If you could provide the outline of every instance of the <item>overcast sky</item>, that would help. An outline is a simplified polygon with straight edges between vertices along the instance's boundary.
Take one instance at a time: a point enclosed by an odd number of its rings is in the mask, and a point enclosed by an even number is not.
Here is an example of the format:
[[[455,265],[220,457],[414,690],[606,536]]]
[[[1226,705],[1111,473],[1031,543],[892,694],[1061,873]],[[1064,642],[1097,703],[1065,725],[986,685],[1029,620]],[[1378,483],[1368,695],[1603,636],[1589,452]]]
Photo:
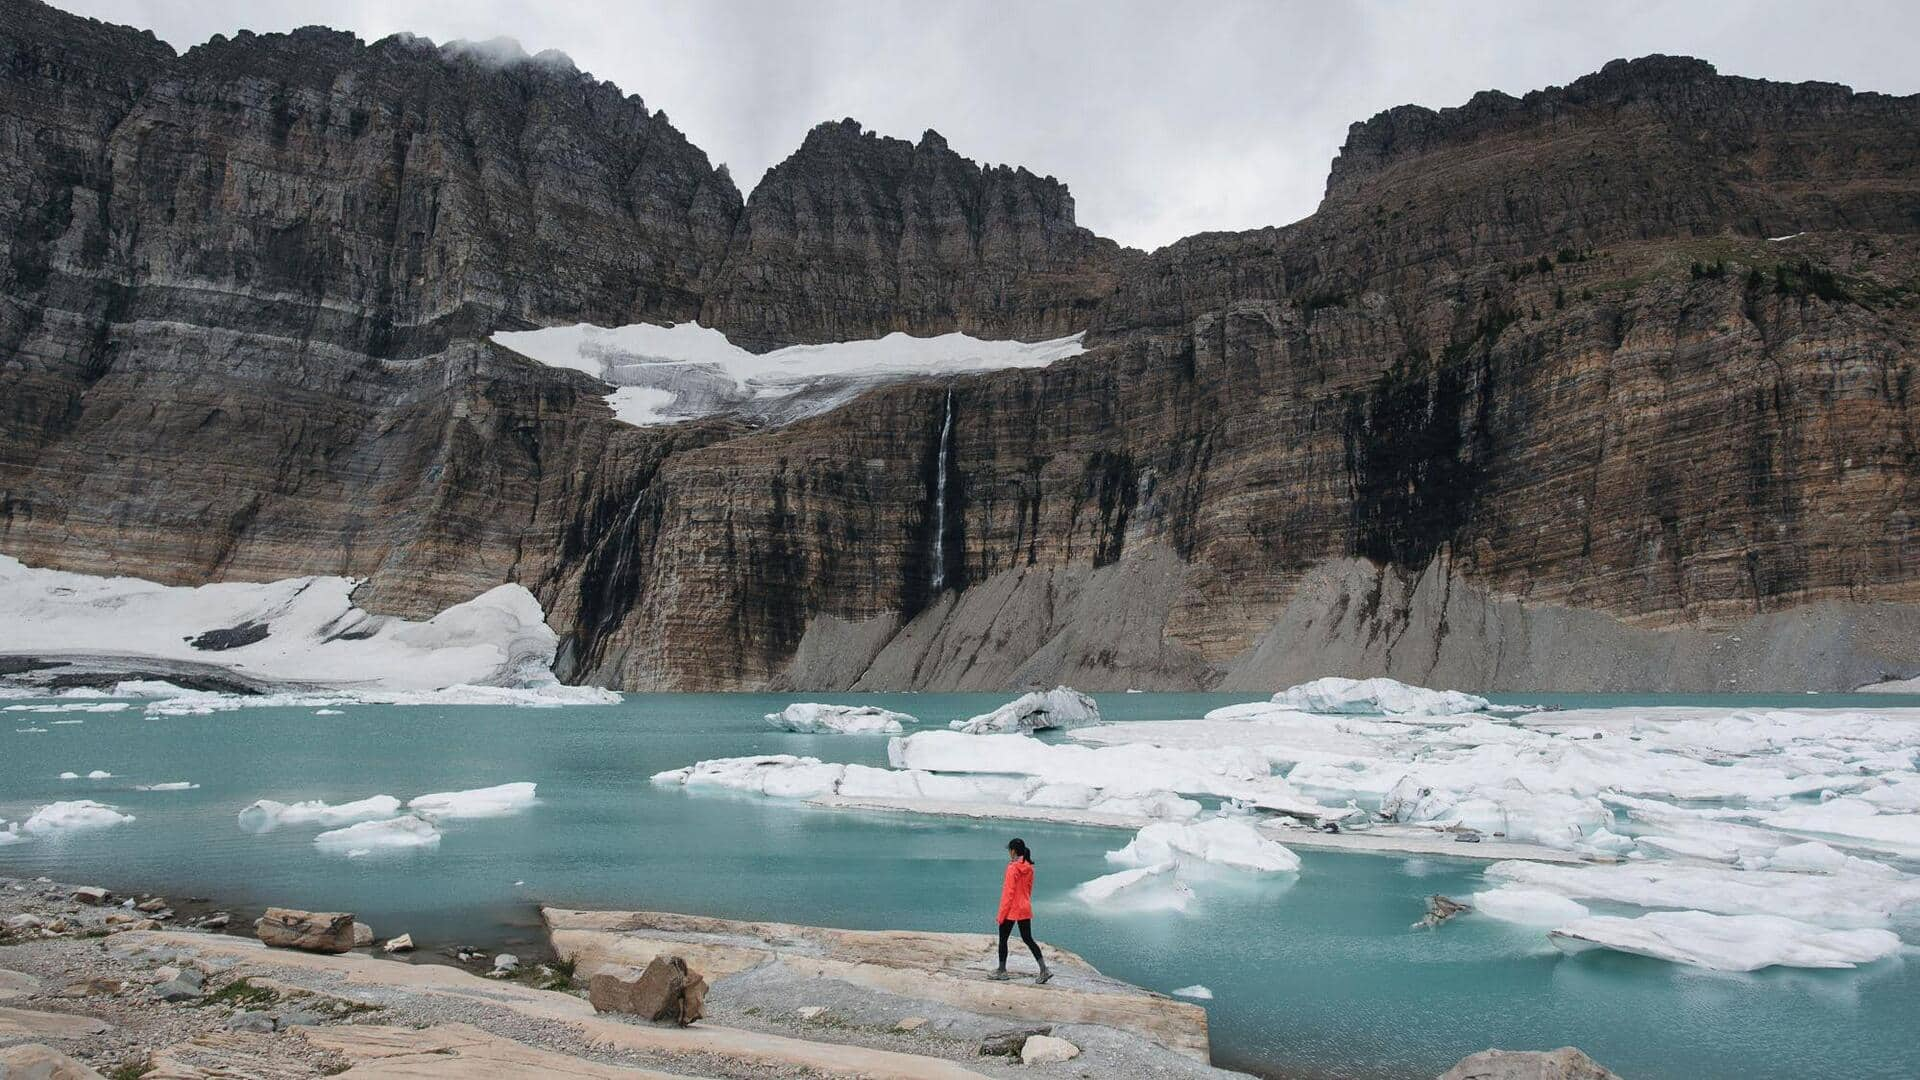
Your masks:
[[[319,22],[372,39],[406,30],[440,41],[510,36],[531,52],[555,49],[663,111],[747,190],[819,121],[850,116],[885,134],[912,139],[929,127],[977,162],[1020,164],[1070,184],[1081,224],[1133,246],[1155,247],[1196,231],[1284,224],[1312,212],[1348,124],[1397,104],[1458,105],[1483,87],[1514,93],[1569,81],[1615,58],[1662,52],[1700,56],[1726,73],[1787,80],[1827,80],[1895,94],[1920,90],[1920,3],[1649,2],[1172,3],[1168,2],[737,2],[688,0],[54,0],[69,10],[149,29],[183,51],[219,31],[277,31]]]

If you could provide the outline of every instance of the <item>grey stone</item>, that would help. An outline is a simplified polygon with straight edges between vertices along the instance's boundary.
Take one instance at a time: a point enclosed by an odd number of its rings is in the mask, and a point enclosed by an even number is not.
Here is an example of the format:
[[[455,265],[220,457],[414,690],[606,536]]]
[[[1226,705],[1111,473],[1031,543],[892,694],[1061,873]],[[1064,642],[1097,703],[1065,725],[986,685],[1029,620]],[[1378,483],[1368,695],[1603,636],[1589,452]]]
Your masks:
[[[1027,1040],[1032,1037],[1050,1035],[1052,1026],[1037,1026],[997,1032],[986,1036],[979,1045],[978,1053],[983,1056],[1018,1056]]]
[[[226,1026],[231,1030],[262,1034],[272,1034],[276,1029],[276,1025],[272,1017],[267,1012],[253,1011],[239,1012],[228,1019]]]
[[[1022,1063],[1027,1065],[1064,1062],[1078,1056],[1080,1048],[1067,1040],[1047,1035],[1035,1035],[1026,1039],[1021,1048],[1020,1055]]]

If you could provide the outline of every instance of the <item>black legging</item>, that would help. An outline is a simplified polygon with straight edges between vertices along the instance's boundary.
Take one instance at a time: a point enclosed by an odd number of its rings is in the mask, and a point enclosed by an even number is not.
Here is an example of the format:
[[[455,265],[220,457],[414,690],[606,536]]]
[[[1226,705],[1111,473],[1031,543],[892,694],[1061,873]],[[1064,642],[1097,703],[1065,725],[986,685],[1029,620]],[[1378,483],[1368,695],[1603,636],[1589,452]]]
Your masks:
[[[1045,967],[1039,948],[1030,931],[1030,919],[1007,920],[999,922],[999,967],[1004,970],[1007,962],[1009,941],[1012,930],[1017,925],[1022,939],[1030,950],[1039,966]]]

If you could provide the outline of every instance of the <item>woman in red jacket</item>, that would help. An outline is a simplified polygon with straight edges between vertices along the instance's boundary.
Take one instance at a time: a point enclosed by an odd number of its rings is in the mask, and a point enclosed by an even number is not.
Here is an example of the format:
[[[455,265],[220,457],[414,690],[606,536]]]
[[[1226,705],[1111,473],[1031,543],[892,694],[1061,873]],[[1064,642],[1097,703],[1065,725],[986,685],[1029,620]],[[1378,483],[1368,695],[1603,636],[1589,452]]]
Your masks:
[[[989,978],[1003,981],[1009,978],[1006,966],[1010,933],[1017,924],[1022,939],[1033,954],[1039,968],[1036,985],[1050,981],[1051,973],[1030,931],[1031,912],[1031,896],[1034,874],[1034,866],[1029,849],[1022,839],[1016,838],[1008,843],[1009,860],[1004,875],[1003,888],[997,915],[999,942],[999,967]]]

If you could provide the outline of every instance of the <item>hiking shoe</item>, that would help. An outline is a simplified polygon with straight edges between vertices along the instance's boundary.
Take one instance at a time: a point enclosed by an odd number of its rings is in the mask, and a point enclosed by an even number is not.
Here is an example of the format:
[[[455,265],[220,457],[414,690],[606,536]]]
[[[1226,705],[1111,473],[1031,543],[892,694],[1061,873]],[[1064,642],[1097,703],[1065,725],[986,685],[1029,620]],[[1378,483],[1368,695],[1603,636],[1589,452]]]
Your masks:
[[[1052,977],[1051,971],[1043,969],[1038,975],[1035,980],[1035,985],[1047,983]]]
[[[998,970],[988,975],[987,978],[993,981],[1006,981],[1010,979],[1010,975],[1004,970]]]

